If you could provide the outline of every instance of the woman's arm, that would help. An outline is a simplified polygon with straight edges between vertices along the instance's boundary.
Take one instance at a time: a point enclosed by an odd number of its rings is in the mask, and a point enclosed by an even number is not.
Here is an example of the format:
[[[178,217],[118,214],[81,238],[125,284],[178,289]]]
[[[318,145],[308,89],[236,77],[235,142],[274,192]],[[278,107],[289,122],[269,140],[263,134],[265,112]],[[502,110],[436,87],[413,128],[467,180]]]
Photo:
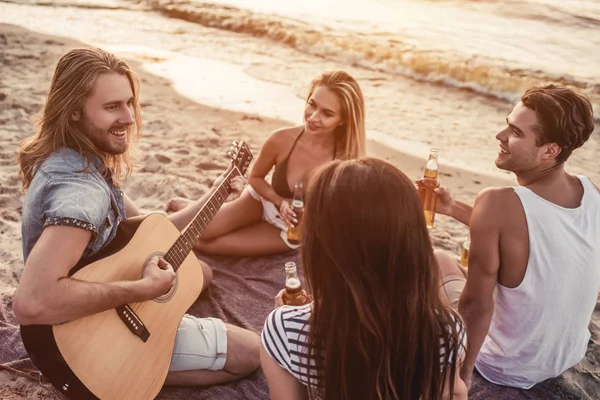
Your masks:
[[[465,352],[457,362],[455,368],[455,373],[453,393],[452,400],[468,400],[468,390],[467,386],[460,376],[460,370],[465,358]],[[450,369],[448,369],[444,381],[444,388],[442,396],[442,400],[448,400],[451,398],[450,393]]]
[[[262,368],[269,385],[270,394],[272,400],[308,400],[308,393],[306,387],[301,384],[297,379],[286,370],[281,367],[278,363],[269,356],[263,345],[261,345],[260,359]]]
[[[255,160],[248,177],[248,182],[257,193],[267,200],[274,203],[278,209],[285,198],[278,195],[273,188],[265,179],[266,176],[276,163],[276,159],[283,147],[283,143],[285,138],[285,132],[282,130],[277,130],[269,136],[261,148],[259,155]]]

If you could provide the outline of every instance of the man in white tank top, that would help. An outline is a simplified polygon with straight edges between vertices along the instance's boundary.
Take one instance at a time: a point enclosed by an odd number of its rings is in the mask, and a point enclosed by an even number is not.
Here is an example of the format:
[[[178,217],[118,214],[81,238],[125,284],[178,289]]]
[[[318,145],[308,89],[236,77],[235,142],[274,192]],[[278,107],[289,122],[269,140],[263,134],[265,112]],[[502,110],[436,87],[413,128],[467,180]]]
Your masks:
[[[528,90],[507,117],[507,127],[496,135],[499,145],[496,167],[515,173],[519,187],[488,188],[478,195],[473,207],[453,200],[445,189],[439,189],[438,212],[452,217],[470,226],[471,239],[468,274],[460,268],[454,257],[442,252],[435,253],[443,276],[443,288],[464,319],[468,333],[470,349],[460,375],[469,386],[474,368],[486,379],[497,384],[527,389],[544,380],[561,374],[584,358],[590,336],[588,325],[595,306],[600,285],[600,191],[587,177],[569,175],[563,165],[573,151],[588,140],[594,128],[592,104],[584,95],[564,87],[552,85]]]

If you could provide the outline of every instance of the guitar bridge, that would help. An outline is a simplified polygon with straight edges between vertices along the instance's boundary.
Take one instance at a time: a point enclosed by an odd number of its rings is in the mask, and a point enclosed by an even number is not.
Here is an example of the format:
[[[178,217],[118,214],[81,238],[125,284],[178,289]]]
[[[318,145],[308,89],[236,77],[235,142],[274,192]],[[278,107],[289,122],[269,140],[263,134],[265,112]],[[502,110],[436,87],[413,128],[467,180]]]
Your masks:
[[[126,306],[117,307],[116,310],[119,316],[122,321],[134,335],[138,336],[142,341],[146,342],[149,338],[150,334],[145,325],[129,305],[124,305]]]

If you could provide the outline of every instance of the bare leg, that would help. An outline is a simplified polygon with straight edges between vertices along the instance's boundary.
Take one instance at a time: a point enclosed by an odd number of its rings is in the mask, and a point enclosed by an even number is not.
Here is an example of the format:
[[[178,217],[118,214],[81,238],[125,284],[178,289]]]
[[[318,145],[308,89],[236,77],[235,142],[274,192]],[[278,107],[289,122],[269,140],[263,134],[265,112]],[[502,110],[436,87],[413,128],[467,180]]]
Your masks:
[[[203,370],[169,372],[166,380],[165,385],[190,386],[206,386],[222,384],[240,379],[252,373],[257,370],[260,364],[260,340],[258,335],[252,332],[242,328],[226,324],[227,330],[227,356],[224,369],[219,371]]]
[[[245,189],[240,197],[230,202],[224,204],[212,220],[204,231],[201,237],[202,240],[210,240],[218,237],[261,220],[263,210],[261,202],[256,200]]]
[[[196,244],[194,248],[201,253],[212,255],[253,256],[276,254],[285,252],[291,250],[280,236],[281,231],[268,223],[262,220],[255,223],[208,241],[202,239]]]
[[[167,203],[165,207],[165,211],[169,213],[170,212],[175,212],[180,210],[184,208],[190,204],[194,202],[193,201],[182,197],[177,197],[170,199]]]

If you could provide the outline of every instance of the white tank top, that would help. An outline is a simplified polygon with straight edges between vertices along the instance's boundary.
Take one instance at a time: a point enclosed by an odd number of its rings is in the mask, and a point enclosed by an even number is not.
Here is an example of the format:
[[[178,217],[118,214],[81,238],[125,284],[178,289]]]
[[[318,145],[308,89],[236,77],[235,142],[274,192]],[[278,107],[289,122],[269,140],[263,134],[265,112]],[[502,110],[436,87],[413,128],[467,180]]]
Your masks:
[[[546,379],[557,376],[580,361],[585,355],[590,335],[588,327],[600,287],[600,195],[587,177],[578,176],[583,186],[584,192],[580,206],[573,209],[563,208],[540,197],[525,187],[514,188],[524,208],[529,234],[529,258],[523,282],[517,288],[508,288],[498,284],[494,310],[489,331],[477,359],[476,366],[481,375],[491,382],[503,385],[527,389]]]

